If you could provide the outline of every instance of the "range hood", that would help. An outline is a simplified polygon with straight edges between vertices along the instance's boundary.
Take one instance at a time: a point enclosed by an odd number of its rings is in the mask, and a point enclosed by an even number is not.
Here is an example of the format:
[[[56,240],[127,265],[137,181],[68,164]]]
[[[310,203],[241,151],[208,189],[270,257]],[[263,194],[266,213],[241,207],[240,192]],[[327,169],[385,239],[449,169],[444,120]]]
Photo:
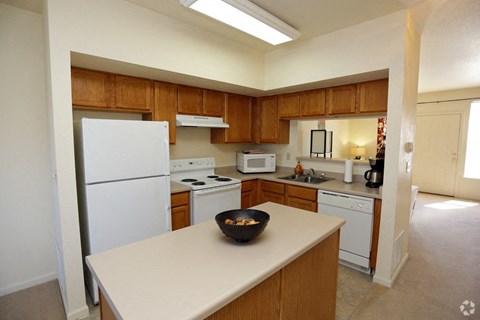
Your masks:
[[[223,121],[223,118],[219,117],[196,116],[190,115],[184,115],[176,114],[176,127],[198,127],[221,128],[229,128],[229,125]]]

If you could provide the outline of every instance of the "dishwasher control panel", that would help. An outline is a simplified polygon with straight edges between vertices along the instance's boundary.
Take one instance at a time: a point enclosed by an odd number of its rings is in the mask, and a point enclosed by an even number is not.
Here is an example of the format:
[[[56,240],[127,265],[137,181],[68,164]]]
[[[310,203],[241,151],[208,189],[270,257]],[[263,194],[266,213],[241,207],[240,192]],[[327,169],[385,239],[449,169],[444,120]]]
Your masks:
[[[374,209],[374,200],[371,198],[362,197],[334,192],[329,191],[319,190],[318,195],[318,204],[324,204],[366,213],[373,213]]]

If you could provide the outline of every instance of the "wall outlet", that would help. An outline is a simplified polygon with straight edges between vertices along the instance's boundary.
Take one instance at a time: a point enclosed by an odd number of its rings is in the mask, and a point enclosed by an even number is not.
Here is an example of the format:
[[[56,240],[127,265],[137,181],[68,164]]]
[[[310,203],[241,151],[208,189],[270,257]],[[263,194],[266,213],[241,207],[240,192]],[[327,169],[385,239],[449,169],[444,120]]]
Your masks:
[[[286,160],[290,160],[290,152],[286,152],[285,156],[286,158]]]

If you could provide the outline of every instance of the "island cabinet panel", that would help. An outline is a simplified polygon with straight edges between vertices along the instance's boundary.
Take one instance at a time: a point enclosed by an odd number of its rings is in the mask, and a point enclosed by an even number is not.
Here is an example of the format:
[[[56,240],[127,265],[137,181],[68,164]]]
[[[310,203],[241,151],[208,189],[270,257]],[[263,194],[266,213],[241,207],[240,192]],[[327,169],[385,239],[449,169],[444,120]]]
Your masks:
[[[327,91],[326,104],[328,115],[350,115],[356,113],[356,105],[357,85],[347,85],[328,88]]]
[[[260,200],[259,203],[263,203],[269,201],[281,204],[285,204],[285,184],[268,181],[262,180],[260,182],[260,188],[259,192],[260,196]]]
[[[148,113],[152,112],[153,104],[153,81],[146,79],[117,75],[115,75],[115,109],[122,109],[126,111],[138,111]]]
[[[85,109],[113,109],[115,106],[115,80],[114,75],[108,73],[72,67],[71,71],[72,103],[74,108]]]
[[[241,190],[241,209],[245,209],[249,208],[258,204],[258,180],[254,180],[243,181],[242,183]]]
[[[388,104],[388,79],[381,79],[383,80],[371,81],[360,84],[359,97],[359,113],[386,113]]]
[[[154,82],[154,106],[153,111],[151,115],[147,114],[143,116],[143,120],[164,121],[168,121],[169,125],[169,144],[175,144],[176,134],[176,119],[177,97],[177,85],[169,83],[159,82]]]
[[[283,144],[289,144],[289,139],[290,125],[289,120],[281,120],[278,116],[278,111],[277,96],[269,96],[257,99],[254,112],[255,115],[254,120],[259,122],[255,126],[254,134],[256,143]]]
[[[300,108],[302,117],[309,117],[324,116],[326,113],[326,89],[316,89],[314,90],[310,90],[302,92],[300,96]]]
[[[181,114],[198,115],[202,115],[203,95],[203,90],[199,88],[193,87],[184,86],[178,85],[178,91],[177,112]]]
[[[337,231],[320,243],[246,293],[205,319],[212,320],[276,319],[280,320],[303,319],[317,319],[334,320],[336,316],[336,295],[338,275],[339,232]]]
[[[225,108],[226,100],[226,93],[222,92],[204,89],[203,92],[203,115],[208,116],[220,117],[224,117]]]
[[[172,226],[172,230],[175,230],[190,226],[191,225],[190,216],[190,192],[188,191],[186,192],[176,193],[171,195],[171,206]]]
[[[252,132],[252,97],[234,94],[227,94],[226,96],[225,115],[224,120],[230,127],[226,129],[212,128],[211,131],[211,143],[253,143]]]
[[[300,92],[296,92],[292,93],[278,95],[278,118],[295,118],[301,116],[300,103]]]
[[[379,232],[380,228],[381,212],[382,200],[380,199],[375,199],[374,204],[373,230],[372,233],[371,253],[370,258],[370,267],[375,270],[376,266],[378,248]]]
[[[316,189],[301,187],[300,186],[286,185],[286,205],[306,210],[308,211],[317,212],[317,198],[318,190]]]

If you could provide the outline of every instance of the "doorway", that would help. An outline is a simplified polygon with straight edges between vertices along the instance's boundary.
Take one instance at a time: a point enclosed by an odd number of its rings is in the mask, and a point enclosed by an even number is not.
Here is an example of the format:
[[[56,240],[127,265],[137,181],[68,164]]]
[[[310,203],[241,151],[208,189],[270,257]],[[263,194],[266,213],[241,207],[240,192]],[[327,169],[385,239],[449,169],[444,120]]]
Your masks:
[[[421,192],[431,193],[451,196],[455,196],[455,189],[457,170],[458,151],[461,123],[461,113],[446,113],[444,114],[431,114],[417,115],[416,121],[415,154],[413,162],[413,184],[418,186]]]

